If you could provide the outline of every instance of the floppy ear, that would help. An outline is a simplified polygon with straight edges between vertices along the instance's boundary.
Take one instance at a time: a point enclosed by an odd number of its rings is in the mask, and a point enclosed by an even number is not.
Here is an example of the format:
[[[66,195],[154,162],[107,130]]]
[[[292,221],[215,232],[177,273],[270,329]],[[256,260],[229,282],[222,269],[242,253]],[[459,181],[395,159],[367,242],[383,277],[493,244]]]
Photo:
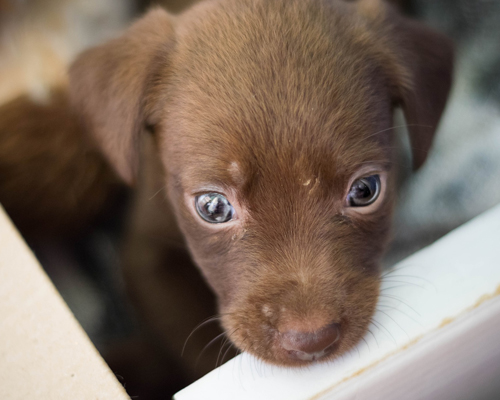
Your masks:
[[[70,68],[70,91],[71,99],[76,111],[80,114],[87,129],[95,139],[107,158],[121,177],[131,185],[136,178],[139,160],[139,135],[144,130],[148,116],[145,108],[148,96],[158,82],[154,81],[160,68],[165,68],[168,54],[173,46],[174,32],[170,16],[161,9],[157,8],[150,11],[126,31],[122,36],[103,45],[86,51],[79,56]]]
[[[389,76],[389,80],[392,84],[393,100],[402,107],[408,127],[413,156],[413,168],[418,169],[425,162],[446,103],[452,82],[454,53],[452,42],[444,35],[435,31],[416,21],[411,20],[402,16],[392,7],[381,0],[361,0],[358,7],[362,13],[378,25],[377,29],[382,38]]]
[[[405,66],[410,73],[411,79],[410,85],[400,84],[399,100],[404,112],[408,128],[413,155],[413,168],[418,169],[425,161],[433,140],[439,122],[445,107],[452,82],[453,68],[453,45],[447,37],[430,29],[419,23],[405,18],[400,17],[395,29],[399,40],[403,57],[402,60]]]

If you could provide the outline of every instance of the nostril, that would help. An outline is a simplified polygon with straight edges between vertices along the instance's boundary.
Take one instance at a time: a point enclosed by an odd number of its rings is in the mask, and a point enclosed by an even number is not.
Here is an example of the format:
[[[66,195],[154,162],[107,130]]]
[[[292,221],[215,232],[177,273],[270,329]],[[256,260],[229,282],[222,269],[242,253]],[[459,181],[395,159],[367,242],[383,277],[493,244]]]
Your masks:
[[[286,331],[281,334],[281,345],[283,349],[287,350],[292,357],[304,360],[314,360],[329,354],[333,349],[333,345],[337,342],[340,337],[340,325],[336,323],[331,324],[312,332],[306,332],[294,330],[290,330]]]

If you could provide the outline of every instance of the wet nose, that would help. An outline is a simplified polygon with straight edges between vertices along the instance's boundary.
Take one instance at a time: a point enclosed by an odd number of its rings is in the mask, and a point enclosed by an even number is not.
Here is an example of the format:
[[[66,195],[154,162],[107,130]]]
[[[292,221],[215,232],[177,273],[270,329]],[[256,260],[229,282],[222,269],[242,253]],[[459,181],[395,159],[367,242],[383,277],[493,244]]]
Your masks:
[[[335,344],[340,339],[340,325],[336,323],[332,323],[312,332],[293,330],[289,330],[282,332],[280,336],[282,349],[287,350],[289,358],[296,359],[307,361],[313,361],[321,358],[329,354],[334,350]]]

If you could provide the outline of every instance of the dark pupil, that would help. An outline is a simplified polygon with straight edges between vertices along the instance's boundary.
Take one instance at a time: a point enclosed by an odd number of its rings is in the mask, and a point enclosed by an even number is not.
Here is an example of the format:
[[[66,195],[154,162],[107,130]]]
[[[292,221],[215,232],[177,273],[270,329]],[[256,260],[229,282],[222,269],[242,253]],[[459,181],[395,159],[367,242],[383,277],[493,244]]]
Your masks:
[[[232,216],[232,208],[230,204],[225,197],[218,194],[208,194],[200,196],[197,200],[196,205],[199,213],[207,222],[227,222]]]
[[[365,182],[361,181],[357,181],[353,186],[352,191],[352,196],[357,199],[366,199],[371,197],[372,191],[370,188]]]
[[[375,175],[360,179],[354,182],[351,188],[349,195],[349,202],[351,206],[366,206],[374,202],[377,198],[379,193],[379,189],[380,181],[378,175]]]

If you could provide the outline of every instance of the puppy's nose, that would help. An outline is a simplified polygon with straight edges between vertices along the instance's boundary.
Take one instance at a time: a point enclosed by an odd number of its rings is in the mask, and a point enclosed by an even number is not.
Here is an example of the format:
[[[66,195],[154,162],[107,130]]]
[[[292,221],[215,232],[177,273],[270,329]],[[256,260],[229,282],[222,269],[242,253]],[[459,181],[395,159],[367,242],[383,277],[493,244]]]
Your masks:
[[[340,339],[340,325],[336,323],[332,323],[312,332],[306,332],[294,330],[288,330],[280,334],[282,348],[287,350],[289,358],[296,359],[307,361],[312,361],[317,360],[329,354],[333,351],[335,343]]]

